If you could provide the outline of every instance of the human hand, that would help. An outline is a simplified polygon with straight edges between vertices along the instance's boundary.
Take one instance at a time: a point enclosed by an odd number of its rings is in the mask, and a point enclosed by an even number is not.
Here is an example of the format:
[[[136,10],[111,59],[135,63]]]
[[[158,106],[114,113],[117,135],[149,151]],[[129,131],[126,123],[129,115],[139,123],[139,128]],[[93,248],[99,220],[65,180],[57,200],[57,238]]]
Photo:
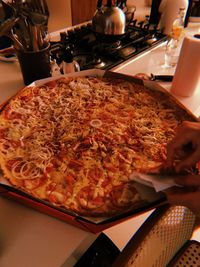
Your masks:
[[[176,178],[175,181],[176,183],[182,187],[175,187],[165,190],[165,192],[167,199],[169,203],[175,205],[179,205],[187,207],[197,216],[200,217],[200,175],[186,175]]]
[[[179,172],[185,169],[195,166],[195,165],[200,159],[200,123],[198,122],[194,122],[184,121],[181,126],[178,127],[176,136],[174,138],[168,145],[167,148],[167,167],[175,167],[176,172]],[[177,159],[180,161],[176,162],[176,160]]]

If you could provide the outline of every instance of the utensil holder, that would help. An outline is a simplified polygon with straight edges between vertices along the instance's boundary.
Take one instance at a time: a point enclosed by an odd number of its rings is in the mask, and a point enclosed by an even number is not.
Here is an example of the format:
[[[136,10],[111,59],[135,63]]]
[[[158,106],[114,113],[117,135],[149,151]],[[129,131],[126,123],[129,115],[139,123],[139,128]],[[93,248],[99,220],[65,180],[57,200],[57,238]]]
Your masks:
[[[47,46],[47,47],[41,50],[36,52],[34,51],[24,51],[18,50],[16,51],[21,70],[25,86],[37,80],[49,77],[51,76],[50,57],[49,53],[49,49],[50,45]]]

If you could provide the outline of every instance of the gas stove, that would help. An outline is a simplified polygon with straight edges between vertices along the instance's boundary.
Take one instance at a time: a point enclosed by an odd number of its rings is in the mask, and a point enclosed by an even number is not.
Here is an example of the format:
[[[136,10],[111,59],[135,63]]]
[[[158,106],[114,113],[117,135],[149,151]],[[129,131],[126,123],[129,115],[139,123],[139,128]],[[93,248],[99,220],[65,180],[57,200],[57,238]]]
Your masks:
[[[126,28],[126,33],[120,36],[112,36],[110,37],[97,34],[93,31],[92,23],[85,24],[80,26],[73,27],[72,29],[60,33],[60,41],[56,42],[51,42],[51,50],[50,48],[51,57],[56,60],[59,65],[62,61],[63,51],[67,48],[73,50],[73,57],[79,64],[81,70],[91,69],[94,68],[108,70],[122,63],[131,58],[136,57],[143,52],[148,50],[166,40],[167,36],[163,34],[157,27],[156,25],[151,25],[143,21],[139,22],[137,20],[133,20]]]

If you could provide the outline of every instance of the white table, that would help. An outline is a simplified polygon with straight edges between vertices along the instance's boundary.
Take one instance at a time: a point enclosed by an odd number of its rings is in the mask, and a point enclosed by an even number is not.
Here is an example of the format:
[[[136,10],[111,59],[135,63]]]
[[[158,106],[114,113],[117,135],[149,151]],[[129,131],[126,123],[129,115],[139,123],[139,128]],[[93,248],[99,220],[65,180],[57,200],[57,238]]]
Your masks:
[[[0,197],[0,267],[9,267],[13,266],[18,267],[70,267],[81,255],[93,241],[98,236],[84,231],[49,216],[48,216],[4,198]],[[164,46],[162,45],[157,48],[147,53],[136,59],[131,60],[126,63],[115,68],[114,71],[132,75],[141,72],[160,74],[174,74],[174,69],[168,69],[162,68],[164,56]],[[19,66],[17,62],[13,63],[4,63],[0,62],[0,104],[24,86]],[[138,216],[118,225],[112,227],[104,231],[121,250],[124,247],[131,237],[150,214],[151,211]],[[187,107],[197,115],[200,115],[200,88],[197,88],[195,95],[189,98],[179,98]],[[191,32],[200,30],[199,25],[193,27]],[[199,236],[199,231],[195,231],[194,238],[198,240]],[[170,84],[165,82],[164,86],[170,91]]]

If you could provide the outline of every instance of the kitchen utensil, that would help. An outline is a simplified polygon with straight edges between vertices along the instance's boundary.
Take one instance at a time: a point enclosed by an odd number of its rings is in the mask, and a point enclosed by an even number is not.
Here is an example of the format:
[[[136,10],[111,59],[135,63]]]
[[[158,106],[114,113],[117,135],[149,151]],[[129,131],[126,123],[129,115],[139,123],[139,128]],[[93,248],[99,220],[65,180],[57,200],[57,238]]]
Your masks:
[[[150,76],[144,73],[137,73],[135,76],[135,77],[145,80],[158,81],[171,82],[173,79],[173,75],[155,75],[151,73]]]
[[[16,12],[15,8],[7,1],[2,0],[1,2],[3,10],[5,17],[4,17],[5,19],[10,18],[14,16],[15,16]]]
[[[46,25],[48,18],[48,16],[44,14],[39,13],[39,11],[29,10],[26,11],[26,16],[29,17],[29,18],[31,22],[32,38],[33,36],[32,40],[33,50],[37,51],[43,48],[45,44],[44,38],[44,34],[42,31],[44,25]],[[25,15],[25,12],[24,13]]]
[[[107,5],[97,9],[92,20],[92,22],[93,28],[96,33],[98,33],[106,35],[123,35],[125,32],[126,20],[124,12],[118,7],[116,6],[112,6],[112,1],[107,0]]]
[[[14,17],[18,17],[19,19],[15,25],[14,26],[14,32],[18,37],[18,38],[24,47],[25,50],[31,50],[32,48],[32,44],[30,40],[30,32],[29,25],[26,15],[25,17],[22,11],[21,13],[21,8],[24,4],[24,1],[26,0],[12,0],[12,4],[10,4],[10,6],[13,10],[13,15]]]
[[[150,79],[150,80],[155,81],[159,81],[157,80],[167,82],[172,82],[173,79],[173,75],[157,75],[151,74]]]
[[[27,9],[30,10],[31,10],[36,13],[41,14],[44,16],[42,20],[43,20],[43,25],[46,25],[46,27],[48,23],[49,13],[48,4],[47,6],[46,0],[31,0],[31,2],[27,2]]]
[[[25,6],[21,8],[22,13],[29,19],[31,32],[33,50],[35,51],[39,51],[41,49],[46,45],[45,40],[45,30],[46,32],[45,26],[47,26],[49,14],[48,9],[46,6],[46,2],[34,0],[30,1],[32,2],[26,2]]]
[[[44,14],[49,17],[49,11],[48,6],[46,0],[38,0],[40,4],[41,13],[40,11],[40,13]]]
[[[14,28],[14,31],[20,41],[24,47],[25,50],[31,50],[32,48],[32,44],[30,36],[31,36],[29,23],[27,19],[20,13],[19,19]]]
[[[19,50],[24,50],[24,48],[22,44],[18,39],[18,38],[13,32],[13,27],[19,19],[19,18],[12,17],[14,18],[10,18],[6,20],[2,23],[1,22],[0,29],[0,36],[6,36],[10,38],[13,42],[14,43],[14,47]]]

